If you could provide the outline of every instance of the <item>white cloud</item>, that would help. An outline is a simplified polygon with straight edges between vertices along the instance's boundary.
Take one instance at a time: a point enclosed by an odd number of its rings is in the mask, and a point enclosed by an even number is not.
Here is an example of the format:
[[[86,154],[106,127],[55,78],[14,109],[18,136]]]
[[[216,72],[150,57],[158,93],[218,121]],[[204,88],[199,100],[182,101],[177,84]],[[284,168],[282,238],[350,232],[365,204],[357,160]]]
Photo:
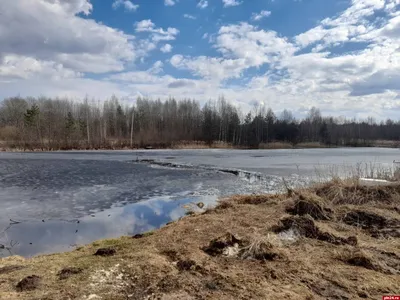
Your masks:
[[[145,20],[143,20],[139,22],[136,23],[136,31],[139,32],[146,32],[154,30],[155,26],[155,24],[149,19]]]
[[[176,68],[181,69],[191,70],[193,74],[202,78],[210,80],[214,80],[218,82],[225,79],[232,78],[238,78],[246,67],[246,59],[230,59],[216,58],[203,56],[195,57],[184,57],[181,55],[175,55],[170,59],[170,63]]]
[[[87,0],[71,0],[67,1],[63,0],[44,0],[44,1],[49,3],[50,4],[54,4],[54,9],[59,11],[59,7],[70,14],[84,13],[82,14],[89,15],[93,9],[93,5]]]
[[[184,18],[195,20],[197,18],[195,16],[188,14],[184,14]]]
[[[352,42],[370,42],[377,38],[381,33],[377,31],[375,25],[367,19],[373,17],[376,12],[389,13],[399,5],[399,0],[352,0],[352,4],[343,12],[334,18],[327,18],[321,21],[321,24],[295,37],[295,41],[299,46],[304,47],[316,44],[313,51],[321,51],[332,45],[337,45],[341,43]],[[388,20],[389,24],[387,26],[391,23],[397,23],[393,18]]]
[[[115,0],[112,5],[113,9],[117,9],[120,7],[124,7],[125,10],[128,11],[132,12],[135,11],[139,8],[139,5],[135,4],[128,0]]]
[[[254,66],[260,66],[266,63],[273,63],[279,61],[282,57],[292,55],[297,50],[285,37],[279,37],[277,33],[273,31],[260,30],[256,27],[246,23],[241,23],[237,25],[230,25],[221,27],[216,38],[215,46],[223,55],[227,57],[242,58],[246,60],[249,67]]]
[[[14,55],[5,55],[2,60],[0,67],[0,78],[15,79],[26,79],[39,76],[40,77],[48,78],[49,77],[53,79],[70,78],[79,77],[83,75],[70,69],[66,68],[61,64],[58,64],[54,62],[44,61],[38,60],[31,57],[27,57]]]
[[[282,61],[281,67],[288,71],[293,82],[299,85],[302,84],[307,92],[326,91],[341,91],[350,96],[366,96],[380,93],[390,95],[391,91],[396,91],[394,83],[398,78],[396,74],[400,67],[400,40],[397,32],[400,19],[392,12],[396,6],[391,5],[397,1],[396,5],[400,4],[397,0],[380,1],[368,0],[353,0],[351,6],[336,17],[324,19],[319,25],[295,37],[296,44],[303,48],[314,44],[313,52],[321,52],[294,56]],[[362,49],[351,53],[333,54],[328,49],[350,42],[361,43]],[[388,18],[378,23],[370,22],[371,16],[377,12],[388,13]]]
[[[167,44],[163,45],[160,49],[160,51],[164,53],[168,53],[171,52],[173,47],[169,44]]]
[[[176,0],[164,0],[164,5],[167,6],[172,6],[176,4],[176,1],[175,3]]]
[[[208,1],[206,0],[201,0],[197,3],[197,7],[201,9],[206,9],[204,8],[208,7]]]
[[[241,4],[242,4],[242,2],[238,0],[222,0],[224,7],[230,7],[237,6]]]
[[[254,21],[260,21],[262,19],[271,15],[271,11],[263,10],[259,13],[253,13],[251,17],[251,20]]]
[[[196,76],[209,80],[213,80],[216,82],[220,82],[230,78],[239,78],[243,73],[243,71],[251,67],[259,67],[266,63],[271,64],[277,64],[284,56],[291,56],[297,49],[284,38],[278,36],[276,32],[260,30],[253,26],[246,23],[241,23],[238,25],[230,25],[221,27],[215,40],[214,46],[218,51],[222,53],[223,57],[211,57],[201,56],[195,57],[175,55],[170,59],[170,63],[176,68],[190,70]]]
[[[153,65],[149,70],[149,72],[156,74],[157,74],[163,71],[163,66],[164,66],[163,62],[159,61],[156,61]]]
[[[179,34],[179,30],[175,28],[168,27],[167,30],[165,30],[161,28],[156,28],[155,24],[149,19],[147,19],[136,23],[136,32],[147,32],[152,33],[152,40],[156,43],[160,41],[162,41],[175,40],[177,35]]]
[[[39,0],[35,1],[25,0],[0,0],[0,7],[1,14],[0,23],[0,50],[1,56],[12,55],[32,58],[31,63],[35,60],[52,64],[61,64],[77,71],[91,72],[98,73],[100,67],[102,72],[120,70],[126,62],[136,60],[139,56],[132,36],[98,23],[90,19],[84,19],[76,15],[80,13],[89,14],[92,8],[90,1],[80,0],[67,1],[53,0]],[[86,61],[86,65],[81,64]]]
[[[388,91],[400,91],[400,84],[399,86],[400,78],[400,68],[389,70],[381,70],[370,75],[370,76],[359,81],[355,81],[351,86],[351,95],[356,96],[360,96],[374,94],[381,94]]]

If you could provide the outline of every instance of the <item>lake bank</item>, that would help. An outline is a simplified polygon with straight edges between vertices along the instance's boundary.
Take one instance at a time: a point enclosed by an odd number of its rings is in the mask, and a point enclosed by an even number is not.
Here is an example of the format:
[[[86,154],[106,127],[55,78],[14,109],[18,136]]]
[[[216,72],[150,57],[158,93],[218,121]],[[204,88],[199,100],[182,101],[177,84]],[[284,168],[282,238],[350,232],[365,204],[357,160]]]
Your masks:
[[[125,143],[121,144],[117,143],[111,143],[107,145],[99,146],[88,146],[84,143],[80,146],[61,147],[45,145],[31,145],[23,146],[16,144],[9,144],[4,141],[0,141],[0,152],[35,152],[58,151],[76,151],[87,150],[91,151],[96,150],[100,151],[117,150],[144,150],[152,149],[165,150],[169,149],[174,150],[182,150],[186,149],[190,150],[209,149],[215,149],[258,150],[301,149],[337,148],[361,148],[365,147],[378,148],[400,148],[400,141],[384,141],[374,141],[367,143],[343,145],[330,145],[317,142],[303,142],[294,144],[286,142],[280,142],[260,143],[259,146],[249,147],[241,146],[223,142],[217,142],[208,143],[199,141],[195,141],[170,143],[136,144],[129,146],[129,143]]]
[[[320,299],[332,296],[352,298],[380,298],[384,295],[398,293],[400,254],[399,226],[400,186],[380,187],[364,187],[351,182],[337,182],[306,189],[288,190],[288,194],[237,196],[224,200],[215,208],[183,218],[151,233],[116,239],[99,241],[70,252],[24,259],[20,257],[11,257],[0,260],[0,298],[15,299],[63,299],[67,298],[92,299],[193,299],[199,297],[221,299],[259,299],[284,297],[295,299]],[[22,278],[33,276],[25,280],[21,283]]]

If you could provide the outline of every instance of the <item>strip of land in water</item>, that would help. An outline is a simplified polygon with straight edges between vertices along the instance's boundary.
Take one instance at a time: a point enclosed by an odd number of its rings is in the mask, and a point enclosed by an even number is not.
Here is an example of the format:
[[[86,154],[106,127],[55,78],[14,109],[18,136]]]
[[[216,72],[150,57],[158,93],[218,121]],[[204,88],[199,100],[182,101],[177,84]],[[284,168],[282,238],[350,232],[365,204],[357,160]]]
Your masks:
[[[360,298],[381,299],[382,295],[399,294],[400,270],[400,185],[380,186],[362,186],[355,182],[336,181],[310,188],[298,190],[288,190],[287,194],[269,195],[235,196],[221,201],[216,208],[208,209],[190,215],[153,232],[134,236],[96,242],[69,252],[30,258],[10,257],[0,260],[0,299],[282,299],[356,299]]]

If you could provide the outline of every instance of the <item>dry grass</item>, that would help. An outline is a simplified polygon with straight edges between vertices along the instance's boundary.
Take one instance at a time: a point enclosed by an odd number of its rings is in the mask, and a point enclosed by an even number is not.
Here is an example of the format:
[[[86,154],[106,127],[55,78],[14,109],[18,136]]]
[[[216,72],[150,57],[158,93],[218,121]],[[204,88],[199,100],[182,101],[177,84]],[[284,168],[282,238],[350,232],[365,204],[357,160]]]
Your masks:
[[[302,149],[323,148],[327,148],[327,146],[318,142],[309,142],[299,143],[295,145],[292,144],[287,142],[272,142],[268,143],[260,143],[258,148],[261,149]]]
[[[287,211],[299,215],[309,215],[317,220],[329,220],[332,214],[332,210],[327,204],[324,199],[320,197],[313,193],[305,191],[301,191],[300,193],[296,195],[296,199],[294,201],[293,205],[288,207]]]
[[[91,299],[174,299],[334,299],[331,297],[354,299],[363,297],[380,300],[383,294],[397,294],[400,280],[400,237],[382,237],[374,233],[389,229],[396,231],[400,216],[392,207],[400,207],[398,193],[400,186],[369,189],[343,182],[335,182],[307,190],[295,191],[290,197],[285,195],[237,196],[223,202],[215,209],[184,218],[147,235],[99,241],[71,252],[30,258],[11,257],[0,260],[0,299]],[[366,223],[362,226],[344,221],[342,217],[354,211],[370,211],[387,218],[386,228],[374,227],[373,223]],[[17,284],[24,278],[33,275],[40,277],[40,285],[29,291],[18,291]],[[296,210],[287,213],[287,208],[295,204],[296,200],[305,201],[304,216],[297,215]],[[115,255],[106,257],[94,255],[99,248],[115,248]],[[327,208],[333,209],[329,218],[322,218]],[[218,251],[206,253],[210,246]],[[60,274],[67,274],[66,278],[60,279]]]
[[[282,243],[280,239],[277,235],[271,233],[264,236],[261,235],[252,237],[252,239],[249,244],[249,245],[241,249],[240,248],[239,257],[243,259],[268,260],[284,259],[283,258],[287,257],[282,249]]]
[[[320,148],[327,148],[328,146],[323,144],[319,142],[302,142],[304,143],[300,143],[296,144],[295,148],[299,149],[303,149]]]
[[[317,195],[325,199],[334,205],[343,204],[350,204],[359,205],[371,203],[399,204],[400,196],[400,185],[396,184],[383,186],[366,186],[360,185],[354,180],[346,181],[337,180],[317,185],[312,191]]]
[[[210,144],[202,141],[178,141],[180,142],[176,142],[171,145],[171,148],[176,149],[225,149],[229,149],[234,148],[232,144],[227,143],[218,141],[215,141]]]
[[[373,142],[374,147],[380,147],[395,148],[399,148],[400,144],[400,142],[399,141],[391,140],[378,140]]]
[[[271,142],[269,143],[260,143],[258,148],[261,149],[292,149],[293,147],[294,146],[290,143],[284,142]]]

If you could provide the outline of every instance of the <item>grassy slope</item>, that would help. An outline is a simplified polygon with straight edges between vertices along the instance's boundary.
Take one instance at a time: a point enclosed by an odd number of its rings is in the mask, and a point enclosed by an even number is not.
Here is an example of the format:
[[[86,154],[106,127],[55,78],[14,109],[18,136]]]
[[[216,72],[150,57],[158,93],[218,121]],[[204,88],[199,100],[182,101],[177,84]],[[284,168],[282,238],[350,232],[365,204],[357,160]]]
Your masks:
[[[400,186],[384,187],[362,187],[336,182],[311,189],[292,192],[288,195],[238,196],[225,200],[215,209],[187,217],[141,238],[123,237],[118,239],[99,241],[71,252],[35,257],[31,259],[12,257],[0,260],[0,299],[281,299],[357,299],[361,297],[381,300],[382,294],[399,294],[400,270],[400,241],[399,237],[400,219]],[[241,241],[233,241],[241,245],[214,256],[202,250],[214,239],[222,236],[231,233]],[[16,290],[17,282],[29,275],[41,276],[41,282],[35,290],[22,292]],[[57,272],[66,267],[78,267],[83,271],[63,280],[58,279]],[[370,212],[370,219],[360,219],[357,227],[349,216],[356,211]],[[117,251],[114,256],[104,257],[92,255],[101,247],[111,247]],[[296,221],[291,230],[277,235],[277,231],[284,229],[285,218],[290,221]],[[302,235],[293,240],[284,237],[295,231]],[[309,225],[315,224],[318,229],[301,225],[304,220]],[[355,236],[359,242],[354,246],[354,239],[344,240]],[[314,217],[298,215],[308,213]],[[24,267],[14,271],[11,267]],[[210,250],[222,250],[216,247]]]

